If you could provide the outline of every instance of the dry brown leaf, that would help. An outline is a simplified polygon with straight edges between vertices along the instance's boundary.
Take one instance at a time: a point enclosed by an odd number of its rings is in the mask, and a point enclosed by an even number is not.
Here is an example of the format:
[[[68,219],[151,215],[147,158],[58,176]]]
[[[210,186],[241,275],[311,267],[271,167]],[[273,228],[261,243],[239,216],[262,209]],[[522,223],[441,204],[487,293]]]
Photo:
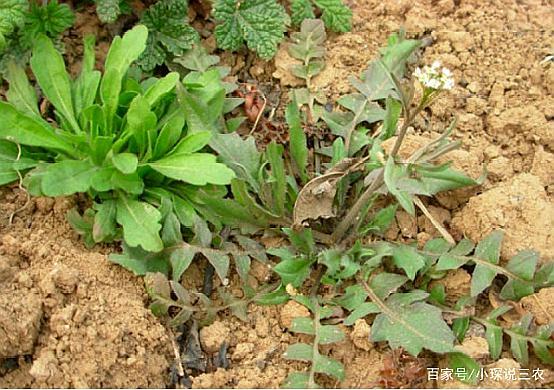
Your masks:
[[[340,162],[328,172],[309,181],[301,190],[296,200],[293,213],[293,226],[301,226],[306,220],[310,219],[329,218],[335,216],[333,208],[333,204],[337,189],[337,184],[339,180],[348,174],[362,168],[364,160],[347,158]]]

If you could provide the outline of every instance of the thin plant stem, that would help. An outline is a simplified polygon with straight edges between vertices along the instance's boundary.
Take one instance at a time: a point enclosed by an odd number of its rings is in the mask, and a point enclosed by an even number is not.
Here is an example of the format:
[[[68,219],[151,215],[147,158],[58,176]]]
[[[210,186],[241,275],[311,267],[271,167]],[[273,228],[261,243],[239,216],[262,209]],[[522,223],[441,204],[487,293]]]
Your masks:
[[[360,212],[363,207],[369,200],[374,192],[379,189],[384,182],[384,168],[382,168],[378,175],[367,189],[361,195],[350,210],[336,228],[332,236],[334,243],[342,240],[350,227],[357,222]],[[391,152],[391,156],[395,157],[399,150],[407,132],[409,126],[417,114],[422,108],[421,106],[412,112],[409,112],[405,115],[406,119],[403,124]]]

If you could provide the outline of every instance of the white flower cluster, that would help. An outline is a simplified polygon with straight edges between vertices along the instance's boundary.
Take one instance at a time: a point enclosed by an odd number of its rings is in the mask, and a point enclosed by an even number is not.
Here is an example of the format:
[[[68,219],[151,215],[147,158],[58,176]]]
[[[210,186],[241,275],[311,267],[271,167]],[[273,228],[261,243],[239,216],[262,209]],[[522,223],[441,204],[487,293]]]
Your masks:
[[[424,87],[429,88],[435,90],[442,90],[440,89],[448,90],[452,89],[454,85],[454,80],[452,76],[452,72],[448,69],[443,66],[441,70],[441,65],[440,61],[436,60],[431,66],[424,66],[422,70],[419,66],[414,72],[414,75]]]

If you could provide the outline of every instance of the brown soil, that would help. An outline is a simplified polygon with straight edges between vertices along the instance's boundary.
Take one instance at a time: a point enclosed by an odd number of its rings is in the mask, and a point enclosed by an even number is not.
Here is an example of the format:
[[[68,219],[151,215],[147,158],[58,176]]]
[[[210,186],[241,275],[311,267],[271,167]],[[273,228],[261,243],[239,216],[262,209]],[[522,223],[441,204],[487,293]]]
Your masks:
[[[541,62],[554,48],[554,12],[550,1],[480,0],[395,1],[357,0],[349,2],[354,12],[353,32],[329,37],[327,44],[327,68],[314,82],[332,100],[349,89],[348,76],[363,70],[390,33],[404,25],[410,36],[433,38],[433,44],[419,53],[422,64],[439,59],[454,72],[458,85],[420,118],[409,135],[433,137],[447,125],[454,114],[459,118],[456,136],[463,141],[464,149],[450,155],[457,166],[476,177],[485,165],[490,173],[482,187],[441,195],[429,210],[457,238],[464,236],[477,240],[496,227],[506,231],[504,259],[529,246],[541,252],[541,263],[553,260],[554,180],[552,165],[554,161],[554,65]],[[76,199],[34,199],[8,224],[8,216],[26,204],[26,195],[16,187],[0,189],[0,387],[162,387],[170,385],[170,369],[173,362],[172,335],[147,309],[147,297],[141,279],[110,263],[105,256],[111,248],[86,249],[66,221],[65,214]],[[207,354],[216,354],[222,341],[228,341],[229,368],[193,376],[192,387],[278,387],[291,370],[304,369],[304,364],[287,362],[281,357],[289,344],[299,339],[286,330],[292,313],[302,314],[289,304],[283,307],[249,307],[248,321],[242,322],[223,312],[216,323],[200,331],[200,341]],[[330,347],[329,354],[345,364],[346,380],[327,386],[375,387],[390,368],[386,346],[368,343],[369,324],[361,322],[346,330],[346,340]],[[425,218],[414,220],[400,212],[389,238],[410,238],[424,241],[438,234]],[[525,298],[521,305],[544,323],[552,320],[552,289]],[[88,32],[100,34],[100,46],[105,53],[107,34],[87,12],[78,17],[78,36]],[[467,288],[467,275],[457,271],[442,282],[450,294],[462,294]],[[249,72],[265,79],[283,74],[282,54],[275,68],[256,62]],[[266,281],[269,269],[257,265],[255,276],[260,284]],[[494,366],[517,367],[509,353]],[[480,387],[511,387],[515,385],[485,381]],[[196,266],[186,273],[197,281],[203,277]],[[551,370],[547,382],[532,385],[548,387],[554,383]],[[467,348],[483,347],[478,335]],[[238,72],[245,62],[241,57],[234,66]],[[74,44],[74,50],[79,58],[81,48]],[[285,87],[291,82],[281,79]]]
[[[65,212],[74,205],[72,199],[60,198],[55,200],[40,198],[32,199],[23,212],[19,212],[12,225],[8,225],[5,217],[24,205],[27,197],[18,189],[4,188],[0,193],[0,214],[3,218],[0,227],[0,301],[0,352],[2,357],[21,357],[21,368],[4,374],[0,379],[0,387],[163,387],[167,381],[167,369],[172,355],[170,339],[166,330],[146,307],[147,299],[141,279],[110,263],[103,251],[87,251],[66,221]]]

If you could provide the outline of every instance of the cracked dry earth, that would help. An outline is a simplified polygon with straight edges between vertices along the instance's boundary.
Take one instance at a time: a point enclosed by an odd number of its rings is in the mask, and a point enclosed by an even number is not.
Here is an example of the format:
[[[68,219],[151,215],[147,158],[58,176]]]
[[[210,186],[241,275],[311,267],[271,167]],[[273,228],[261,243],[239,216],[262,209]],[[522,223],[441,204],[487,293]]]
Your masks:
[[[427,111],[410,132],[408,148],[444,129],[454,113],[458,118],[456,136],[463,141],[463,149],[448,155],[456,167],[477,178],[486,165],[489,175],[483,186],[442,194],[428,207],[435,218],[443,223],[454,237],[478,240],[494,229],[503,229],[506,235],[502,253],[503,261],[524,247],[539,250],[542,263],[554,260],[554,64],[542,61],[554,48],[554,8],[548,0],[494,0],[485,2],[474,0],[403,1],[358,0],[349,2],[354,12],[353,32],[329,37],[327,44],[327,68],[313,81],[331,100],[349,91],[348,76],[362,71],[389,34],[404,26],[409,36],[428,37],[433,43],[419,53],[421,64],[439,59],[454,72],[458,85]],[[148,300],[141,280],[106,260],[111,247],[86,249],[66,221],[65,214],[79,198],[32,199],[9,225],[7,217],[27,203],[25,194],[14,186],[0,189],[0,387],[164,387],[170,385],[170,368],[173,362],[172,335],[147,309]],[[243,323],[227,313],[220,314],[216,322],[200,331],[200,343],[207,354],[216,354],[221,343],[227,340],[229,365],[190,377],[193,388],[278,387],[291,370],[302,369],[303,364],[283,361],[282,352],[298,338],[287,331],[291,318],[308,314],[302,306],[290,303],[274,307],[249,306],[248,321]],[[394,360],[397,376],[412,373],[411,387],[445,387],[444,383],[427,382],[425,367],[440,367],[446,363],[429,354],[418,360],[394,357],[385,345],[369,343],[370,321],[359,320],[354,327],[345,329],[345,341],[327,347],[326,353],[344,363],[347,377],[342,383],[326,382],[329,387],[383,387],[382,378]],[[417,240],[420,244],[439,233],[423,218],[412,219],[401,212],[386,236],[391,239]],[[519,367],[507,351],[497,363],[490,362],[481,327],[474,327],[461,349],[490,367]],[[520,310],[534,313],[538,324],[552,322],[554,295],[552,287],[521,300]],[[292,61],[282,49],[272,66],[255,63],[249,72],[261,79],[272,78],[285,89],[295,83],[284,71]],[[450,297],[460,296],[468,289],[469,275],[460,269],[441,281]],[[544,382],[480,382],[479,387],[554,387],[554,373],[545,366]],[[252,272],[253,283],[264,283],[270,270],[256,263]],[[185,273],[185,283],[191,286],[203,276],[195,264]],[[228,287],[235,294],[241,293],[236,279]],[[534,359],[529,366],[541,367]]]

